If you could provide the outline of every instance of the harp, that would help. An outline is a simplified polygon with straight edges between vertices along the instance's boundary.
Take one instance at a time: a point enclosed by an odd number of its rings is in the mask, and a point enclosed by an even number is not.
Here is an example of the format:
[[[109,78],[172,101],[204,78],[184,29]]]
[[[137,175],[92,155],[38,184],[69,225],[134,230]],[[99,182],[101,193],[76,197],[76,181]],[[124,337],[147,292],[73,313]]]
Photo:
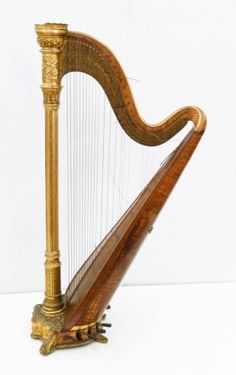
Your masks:
[[[46,203],[45,299],[43,303],[35,306],[32,319],[32,337],[42,340],[41,353],[45,355],[56,349],[84,345],[94,341],[105,343],[107,339],[103,334],[106,326],[104,312],[109,305],[110,300],[143,241],[152,228],[154,222],[206,129],[206,117],[199,107],[186,107],[179,109],[162,122],[151,125],[142,120],[135,105],[127,79],[119,63],[111,51],[100,42],[86,34],[68,31],[67,24],[45,24],[36,26],[36,31],[42,54],[42,85],[45,113]],[[141,144],[146,151],[167,142],[185,127],[188,122],[192,122],[192,126],[178,146],[174,149],[137,197],[98,244],[90,252],[77,271],[73,272],[72,279],[63,295],[61,289],[61,267],[59,251],[58,196],[58,120],[59,98],[61,90],[61,82],[64,76],[72,72],[79,72],[91,77],[100,84],[109,102],[117,122],[123,129],[125,137],[133,140],[135,144]],[[72,194],[82,193],[77,185]],[[74,130],[79,132],[80,122]],[[93,201],[90,207],[94,207]]]

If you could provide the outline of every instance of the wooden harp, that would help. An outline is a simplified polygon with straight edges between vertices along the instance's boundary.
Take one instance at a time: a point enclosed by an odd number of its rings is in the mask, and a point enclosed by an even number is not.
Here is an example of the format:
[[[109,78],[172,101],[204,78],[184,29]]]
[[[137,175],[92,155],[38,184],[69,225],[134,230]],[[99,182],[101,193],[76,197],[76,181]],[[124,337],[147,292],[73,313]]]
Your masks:
[[[104,313],[112,296],[146,236],[150,231],[157,216],[190,158],[205,130],[206,118],[202,110],[196,107],[186,107],[179,109],[162,122],[152,125],[145,123],[141,118],[136,108],[127,79],[119,63],[111,51],[100,42],[86,34],[68,31],[66,24],[45,24],[35,26],[42,55],[42,86],[45,114],[46,182],[46,233],[45,298],[42,304],[35,306],[32,321],[32,337],[41,339],[43,343],[40,350],[41,354],[48,354],[57,348],[80,346],[94,341],[107,342],[104,332]],[[61,291],[61,267],[59,258],[58,221],[58,112],[62,78],[69,72],[80,72],[92,77],[99,83],[106,95],[119,125],[123,128],[125,136],[146,147],[160,145],[168,141],[184,128],[190,120],[193,124],[190,130],[178,146],[168,157],[138,196],[105,237],[96,247],[76,272],[63,295]]]

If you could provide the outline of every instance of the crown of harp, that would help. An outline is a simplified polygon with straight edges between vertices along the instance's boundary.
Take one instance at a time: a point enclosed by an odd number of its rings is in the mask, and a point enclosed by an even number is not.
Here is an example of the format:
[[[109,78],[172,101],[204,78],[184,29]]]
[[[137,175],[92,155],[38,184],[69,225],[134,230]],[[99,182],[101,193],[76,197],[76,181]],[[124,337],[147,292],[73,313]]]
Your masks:
[[[32,337],[41,339],[43,343],[40,350],[42,354],[48,354],[57,348],[70,347],[84,345],[92,341],[107,342],[107,338],[103,334],[108,323],[104,323],[104,313],[112,296],[146,236],[151,230],[156,218],[196,147],[205,129],[206,119],[202,110],[196,107],[186,107],[179,109],[162,122],[150,125],[142,120],[136,108],[128,82],[120,65],[111,51],[100,42],[88,35],[69,31],[66,24],[48,24],[36,25],[36,31],[42,54],[42,87],[45,111],[46,183],[46,231],[45,298],[42,304],[35,306],[32,321]],[[193,126],[177,148],[173,151],[134,201],[75,274],[63,296],[61,290],[61,267],[59,250],[58,207],[58,112],[62,78],[69,72],[80,72],[93,77],[103,89],[118,122],[125,132],[133,141],[146,146],[157,146],[171,139],[191,121]]]

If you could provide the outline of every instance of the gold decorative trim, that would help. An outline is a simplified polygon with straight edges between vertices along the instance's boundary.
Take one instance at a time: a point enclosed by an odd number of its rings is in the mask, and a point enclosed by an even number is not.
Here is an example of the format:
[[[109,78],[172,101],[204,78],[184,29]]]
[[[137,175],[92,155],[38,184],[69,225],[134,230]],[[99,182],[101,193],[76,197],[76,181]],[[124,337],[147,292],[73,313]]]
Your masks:
[[[37,38],[37,40],[39,44],[42,48],[47,48],[51,47],[60,48],[63,46],[64,42],[64,38],[62,37],[55,37],[45,36],[41,36]]]
[[[37,41],[42,48],[55,48],[60,49],[63,47],[64,43],[65,36],[67,32],[67,24],[47,23],[42,25],[37,25],[35,26],[38,37]]]
[[[60,92],[59,94],[58,89],[45,89],[44,87],[43,92],[44,100],[44,104],[59,104],[59,100]]]
[[[55,54],[44,54],[43,57],[43,64],[42,75],[43,81],[44,83],[53,82],[58,79],[59,70],[58,69],[58,56]]]
[[[41,337],[42,339],[46,339],[50,336],[49,335],[55,332],[59,332],[62,330],[63,326],[64,318],[63,314],[60,314],[56,316],[48,316],[43,313],[42,308],[42,304],[37,304],[34,308],[32,320],[32,335]]]

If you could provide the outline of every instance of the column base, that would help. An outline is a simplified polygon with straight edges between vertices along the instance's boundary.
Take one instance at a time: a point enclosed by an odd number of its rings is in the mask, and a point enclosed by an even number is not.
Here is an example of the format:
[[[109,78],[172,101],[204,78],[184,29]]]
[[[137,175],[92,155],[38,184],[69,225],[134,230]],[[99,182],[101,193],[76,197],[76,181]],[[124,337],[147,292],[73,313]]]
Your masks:
[[[40,339],[43,343],[40,349],[40,354],[47,355],[51,353],[56,349],[74,347],[79,346],[86,345],[95,341],[102,343],[107,343],[108,339],[103,335],[101,333],[105,332],[102,321],[105,319],[105,313],[100,321],[81,326],[74,326],[71,330],[67,331],[63,331],[64,312],[55,316],[49,316],[43,313],[43,305],[36,305],[33,312],[32,323],[32,332],[31,337],[35,339]],[[108,323],[106,326],[110,326]]]

